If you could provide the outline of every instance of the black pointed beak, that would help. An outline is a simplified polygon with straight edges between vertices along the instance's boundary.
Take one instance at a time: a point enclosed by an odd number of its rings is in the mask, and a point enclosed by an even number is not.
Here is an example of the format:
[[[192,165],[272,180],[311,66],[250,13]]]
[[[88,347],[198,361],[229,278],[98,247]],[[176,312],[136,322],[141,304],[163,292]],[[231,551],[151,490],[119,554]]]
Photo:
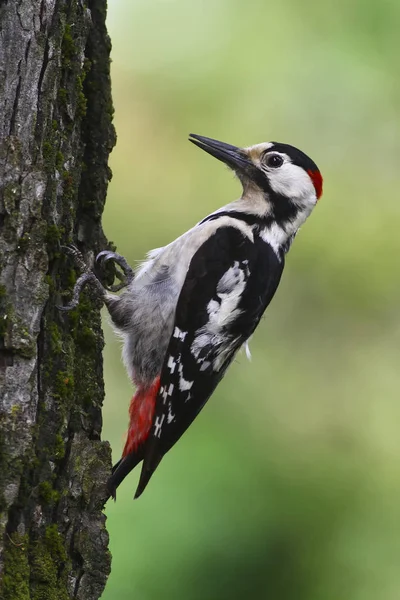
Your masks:
[[[189,134],[189,140],[197,146],[226,164],[233,169],[243,171],[248,169],[252,164],[248,157],[242,149],[217,140],[194,134]]]

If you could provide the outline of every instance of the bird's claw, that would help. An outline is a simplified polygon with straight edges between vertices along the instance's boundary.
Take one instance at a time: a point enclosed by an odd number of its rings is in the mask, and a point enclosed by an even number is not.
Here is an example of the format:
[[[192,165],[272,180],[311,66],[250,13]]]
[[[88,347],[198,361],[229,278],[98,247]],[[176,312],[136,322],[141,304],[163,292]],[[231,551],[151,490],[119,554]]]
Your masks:
[[[120,256],[113,252],[108,250],[104,250],[97,254],[96,259],[95,258],[96,263],[101,261],[105,261],[105,262],[115,257],[116,256]]]
[[[75,283],[72,294],[72,299],[66,306],[57,306],[58,310],[66,312],[78,307],[80,294],[85,285],[90,282],[94,285],[99,296],[104,300],[107,292],[99,280],[86,263],[82,254],[76,246],[70,244],[65,246],[61,246],[61,249],[72,258],[78,270],[81,274]]]
[[[124,257],[118,253],[107,250],[103,250],[96,256],[95,263],[107,262],[111,260],[119,266],[123,274],[123,275],[116,270],[116,275],[121,282],[118,284],[110,286],[107,288],[109,291],[116,292],[129,285],[133,281],[134,277],[134,272]]]
[[[91,272],[88,266],[85,261],[82,253],[76,246],[72,244],[62,245],[61,248],[65,253],[72,257],[73,261],[74,261],[75,265],[80,272],[82,274],[87,272]]]

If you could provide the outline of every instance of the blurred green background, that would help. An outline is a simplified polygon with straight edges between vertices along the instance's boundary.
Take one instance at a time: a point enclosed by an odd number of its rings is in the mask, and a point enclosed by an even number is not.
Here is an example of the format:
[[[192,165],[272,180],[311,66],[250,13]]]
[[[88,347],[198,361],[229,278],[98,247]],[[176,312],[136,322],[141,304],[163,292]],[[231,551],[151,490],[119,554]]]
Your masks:
[[[166,244],[211,211],[240,195],[240,185],[223,165],[187,142],[190,131],[242,146],[272,140],[296,144],[316,161],[325,178],[325,194],[290,250],[281,286],[251,342],[252,363],[241,354],[192,428],[168,454],[140,500],[132,501],[139,472],[135,471],[119,488],[117,504],[108,503],[107,510],[113,566],[103,600],[216,600],[252,598],[274,600],[400,600],[400,359],[399,199],[400,119],[399,38],[400,4],[398,0],[328,1],[158,0],[110,1],[108,23],[113,45],[112,77],[118,142],[110,160],[114,175],[104,215],[105,231],[131,263],[143,258],[147,250]],[[106,401],[104,415],[104,439],[110,439],[116,461],[123,445],[132,388],[120,361],[120,344],[106,323]]]

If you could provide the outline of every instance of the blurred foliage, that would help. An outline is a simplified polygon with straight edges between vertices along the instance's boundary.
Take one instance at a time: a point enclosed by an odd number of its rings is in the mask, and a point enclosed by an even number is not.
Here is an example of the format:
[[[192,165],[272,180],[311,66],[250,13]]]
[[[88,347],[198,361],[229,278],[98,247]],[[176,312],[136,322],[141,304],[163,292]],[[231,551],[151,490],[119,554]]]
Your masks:
[[[142,258],[149,249],[166,244],[209,212],[239,195],[240,185],[222,165],[187,142],[187,133],[196,132],[241,146],[271,140],[293,143],[315,159],[325,178],[325,194],[290,250],[281,287],[251,343],[252,363],[240,355],[204,411],[163,462],[142,498],[132,501],[138,475],[135,471],[118,490],[118,502],[106,506],[114,568],[102,600],[204,600],[259,598],[270,600],[397,600],[400,596],[400,368],[399,190],[400,124],[399,34],[400,4],[397,0],[303,1],[173,0],[109,0],[109,29],[113,44],[113,84],[118,142],[110,161],[114,174],[106,207],[104,229],[131,263]],[[132,388],[120,362],[120,344],[106,326],[106,397],[103,438],[111,440],[115,461],[120,457]]]

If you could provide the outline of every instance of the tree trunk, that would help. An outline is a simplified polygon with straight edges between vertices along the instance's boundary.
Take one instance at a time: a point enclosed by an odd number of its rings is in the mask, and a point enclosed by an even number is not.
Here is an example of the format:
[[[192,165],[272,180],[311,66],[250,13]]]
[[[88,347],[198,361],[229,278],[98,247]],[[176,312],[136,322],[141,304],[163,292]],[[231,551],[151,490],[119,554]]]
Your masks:
[[[0,0],[0,458],[0,570],[0,598],[6,600],[63,600],[71,598],[98,600],[111,568],[104,514],[105,482],[110,470],[109,444],[100,441],[102,421],[101,410],[104,393],[101,355],[103,343],[98,301],[89,289],[82,295],[79,308],[67,314],[58,312],[56,305],[63,303],[62,292],[71,289],[77,275],[69,257],[63,254],[61,245],[73,241],[89,260],[107,244],[100,224],[110,173],[107,162],[114,140],[109,70],[110,42],[105,28],[106,0]]]

